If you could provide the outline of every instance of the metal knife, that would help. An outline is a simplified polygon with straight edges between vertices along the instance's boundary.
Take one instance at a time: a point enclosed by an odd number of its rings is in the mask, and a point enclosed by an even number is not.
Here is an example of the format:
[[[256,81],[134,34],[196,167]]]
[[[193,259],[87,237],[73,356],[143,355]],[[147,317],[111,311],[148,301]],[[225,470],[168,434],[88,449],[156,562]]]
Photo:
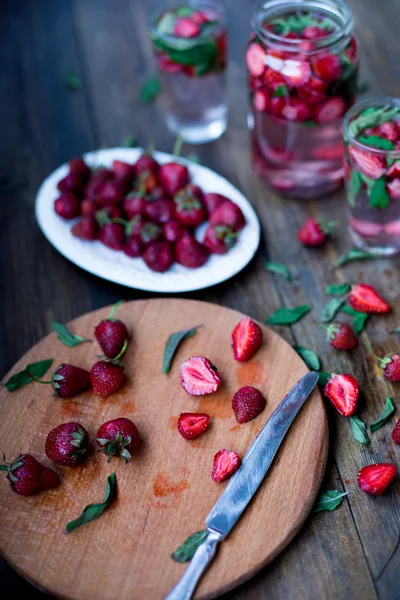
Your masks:
[[[317,372],[310,372],[300,379],[280,403],[253,442],[244,457],[241,466],[232,478],[206,519],[208,536],[196,551],[188,567],[178,583],[164,600],[190,600],[201,577],[215,555],[218,543],[225,539],[240,517],[263,480],[274,458],[281,443],[298,412],[318,382],[319,376]]]

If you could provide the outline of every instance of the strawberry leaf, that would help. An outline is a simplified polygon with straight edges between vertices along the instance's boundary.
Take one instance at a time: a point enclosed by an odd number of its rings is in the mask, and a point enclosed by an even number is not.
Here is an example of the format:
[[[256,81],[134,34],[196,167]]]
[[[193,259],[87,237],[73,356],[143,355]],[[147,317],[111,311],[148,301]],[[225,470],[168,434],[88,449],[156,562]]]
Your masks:
[[[153,102],[158,96],[161,92],[162,87],[160,81],[157,77],[153,77],[146,82],[140,89],[139,94],[140,99],[142,102],[147,104]]]
[[[293,281],[293,278],[288,268],[285,264],[276,262],[268,261],[264,263],[264,265],[265,269],[271,273],[275,273],[282,276],[288,280],[289,282]]]
[[[356,248],[352,248],[352,249],[338,259],[335,266],[342,266],[350,262],[357,260],[367,259],[380,258],[379,255]]]
[[[326,305],[322,311],[320,315],[320,320],[324,323],[332,321],[337,313],[346,301],[346,297],[341,297],[339,298],[332,298]]]
[[[51,325],[52,328],[57,334],[58,339],[64,344],[70,347],[74,347],[84,342],[89,342],[93,341],[78,335],[72,334],[65,325],[53,322]]]
[[[367,428],[364,422],[360,420],[357,416],[350,416],[350,423],[352,434],[355,440],[364,445],[369,445],[370,441],[367,431]]]
[[[374,421],[370,426],[371,433],[380,429],[393,414],[395,412],[395,408],[392,401],[390,397],[387,397],[385,406],[376,421]]]
[[[314,514],[315,513],[323,511],[332,511],[338,507],[343,501],[344,496],[345,496],[349,493],[347,492],[342,493],[337,490],[329,490],[322,493],[317,500],[313,510]]]
[[[372,186],[369,191],[369,197],[370,205],[375,208],[386,209],[390,202],[390,198],[386,190],[385,176],[383,176],[376,180]]]
[[[282,325],[286,326],[293,324],[297,322],[305,316],[311,309],[309,305],[303,305],[293,308],[288,308],[284,307],[280,308],[273,313],[266,321],[267,324]]]
[[[180,563],[184,563],[190,561],[198,548],[203,542],[207,537],[208,533],[206,529],[194,533],[190,536],[175,550],[171,556],[173,560]]]
[[[107,478],[105,494],[102,503],[92,504],[86,506],[78,519],[71,521],[67,524],[65,533],[69,533],[82,526],[98,518],[102,513],[114,500],[116,496],[117,488],[116,475],[113,473]]]
[[[305,347],[301,346],[294,345],[293,347],[294,349],[304,361],[308,368],[315,371],[319,371],[320,367],[321,367],[319,359],[315,352]]]
[[[347,191],[347,196],[349,204],[354,207],[355,205],[355,198],[359,192],[361,188],[362,184],[362,177],[358,171],[351,171],[351,175]]]
[[[178,347],[182,341],[188,339],[193,336],[196,332],[198,328],[204,326],[201,324],[191,328],[190,328],[171,334],[167,340],[164,351],[163,362],[163,373],[169,373],[175,353]]]
[[[335,285],[336,284],[327,287],[325,291],[325,294],[330,295],[343,295],[349,292],[351,288],[351,285],[347,283],[343,283],[345,284]]]
[[[356,139],[363,144],[369,146],[379,149],[384,150],[394,150],[395,148],[394,143],[389,140],[379,136],[372,135],[368,136],[361,136]]]
[[[331,373],[320,371],[319,374],[319,379],[318,383],[321,387],[325,387],[328,381],[331,377]]]
[[[75,73],[74,72],[69,70],[65,72],[64,79],[65,86],[66,86],[68,90],[73,91],[77,91],[81,90],[83,86],[81,78]]]
[[[362,332],[367,322],[369,315],[365,313],[354,310],[351,306],[346,305],[339,311],[349,315],[353,317],[352,325],[355,332],[358,336]]]
[[[31,375],[36,378],[42,377],[47,371],[53,363],[53,359],[48,359],[29,364],[24,370],[15,374],[5,383],[5,387],[11,392],[12,392],[27,384],[32,383],[33,379],[32,379]]]

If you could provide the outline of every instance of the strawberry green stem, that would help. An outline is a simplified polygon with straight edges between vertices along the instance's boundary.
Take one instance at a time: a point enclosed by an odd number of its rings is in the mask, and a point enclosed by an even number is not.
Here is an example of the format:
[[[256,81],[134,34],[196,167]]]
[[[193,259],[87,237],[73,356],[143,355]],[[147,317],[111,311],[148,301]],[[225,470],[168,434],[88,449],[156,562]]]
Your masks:
[[[115,217],[111,219],[112,224],[113,223],[116,223],[124,225],[126,228],[129,224],[129,222],[124,219],[120,217]]]
[[[122,357],[126,350],[128,345],[128,340],[126,340],[125,339],[124,344],[119,354],[114,358],[112,362],[116,362]]]
[[[44,381],[37,378],[33,376],[31,372],[28,371],[27,373],[32,379],[33,380],[38,383],[43,384],[52,384],[53,382],[52,380],[48,381]]]
[[[109,318],[111,321],[114,317],[115,312],[116,310],[120,305],[124,303],[124,300],[119,300],[121,301],[116,302],[112,308],[110,312]]]
[[[146,152],[147,155],[152,155],[154,152],[155,148],[155,144],[154,140],[150,140],[147,147]]]
[[[175,157],[179,157],[181,153],[181,151],[184,141],[182,137],[182,136],[179,135],[176,140],[174,144],[173,150],[173,154]]]

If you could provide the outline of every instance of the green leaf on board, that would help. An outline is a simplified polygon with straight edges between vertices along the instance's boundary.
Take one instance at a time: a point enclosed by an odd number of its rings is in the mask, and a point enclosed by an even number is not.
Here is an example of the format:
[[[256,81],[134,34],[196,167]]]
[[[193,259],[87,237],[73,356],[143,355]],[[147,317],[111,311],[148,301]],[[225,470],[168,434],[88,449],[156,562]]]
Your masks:
[[[54,322],[50,324],[52,328],[57,334],[58,339],[65,345],[70,347],[74,347],[84,342],[89,342],[93,341],[76,334],[72,334],[64,324],[56,323]]]
[[[362,184],[362,179],[360,173],[357,171],[352,170],[350,179],[347,190],[347,196],[349,204],[354,207],[355,205],[355,198],[359,192],[361,188]]]
[[[170,335],[167,340],[164,351],[163,362],[163,373],[168,373],[171,367],[174,356],[178,347],[182,341],[188,339],[194,335],[199,327],[202,327],[202,325],[197,325],[197,326],[176,332]]]
[[[64,83],[68,90],[73,91],[77,91],[81,90],[83,86],[81,78],[75,73],[73,71],[69,70],[65,72],[64,77]]]
[[[293,308],[289,308],[283,307],[276,310],[266,321],[267,324],[280,325],[289,325],[293,324],[297,322],[305,316],[311,309],[309,305],[303,305]]]
[[[320,314],[320,318],[321,322],[326,323],[332,321],[337,313],[346,301],[346,297],[341,297],[339,298],[332,298],[326,305]]]
[[[161,82],[158,77],[153,77],[146,82],[140,89],[139,94],[140,100],[144,103],[150,103],[154,101],[158,96],[161,92],[162,89]]]
[[[355,440],[364,445],[369,445],[370,441],[365,423],[356,416],[350,416],[350,423],[352,434]]]
[[[298,353],[305,363],[309,369],[316,371],[319,371],[320,367],[321,367],[319,359],[315,352],[303,346],[293,345],[294,350]]]
[[[330,295],[343,295],[349,292],[350,292],[351,286],[350,284],[346,283],[342,284],[334,284],[327,287],[325,291],[325,294]]]
[[[338,259],[335,266],[342,266],[348,263],[356,260],[380,258],[379,255],[356,248],[352,248],[352,249]]]
[[[386,403],[382,411],[376,421],[374,421],[370,426],[371,433],[380,429],[393,414],[395,412],[395,408],[392,401],[390,397],[386,397]]]
[[[209,532],[205,529],[194,533],[190,536],[175,550],[171,556],[173,560],[180,563],[184,563],[190,561],[198,548],[203,542],[207,537],[208,533]]]
[[[369,197],[370,205],[375,208],[386,209],[390,202],[390,198],[386,190],[386,185],[385,176],[383,176],[376,180],[372,186],[369,191]]]
[[[321,387],[325,387],[328,381],[331,377],[331,373],[320,371],[319,374],[319,379],[318,383]]]
[[[86,506],[78,519],[69,522],[66,526],[65,533],[69,533],[86,524],[98,518],[102,513],[114,500],[116,496],[117,487],[116,476],[114,472],[107,478],[105,494],[102,502],[93,504]]]
[[[24,370],[19,372],[15,374],[5,383],[5,387],[11,392],[12,392],[27,384],[32,383],[33,379],[30,375],[31,373],[35,378],[40,379],[48,370],[53,363],[53,359],[46,359],[28,365]]]
[[[273,273],[280,275],[286,279],[290,282],[294,280],[288,268],[284,263],[280,263],[271,261],[266,261],[264,264],[265,269],[270,272]]]
[[[394,143],[386,138],[378,136],[372,135],[366,136],[359,136],[357,139],[360,143],[375,148],[388,151],[396,149]]]
[[[329,490],[322,493],[317,500],[313,510],[314,514],[315,513],[323,511],[332,511],[338,507],[343,502],[343,498],[349,493],[347,492],[342,493],[337,490]]]

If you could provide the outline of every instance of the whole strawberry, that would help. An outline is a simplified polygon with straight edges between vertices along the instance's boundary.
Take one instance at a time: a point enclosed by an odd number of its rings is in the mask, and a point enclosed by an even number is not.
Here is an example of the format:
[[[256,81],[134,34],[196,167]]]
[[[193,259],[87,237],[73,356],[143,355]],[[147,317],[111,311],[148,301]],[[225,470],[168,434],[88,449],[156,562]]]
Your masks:
[[[161,184],[169,196],[173,196],[189,182],[189,172],[187,166],[174,162],[161,165],[158,175]]]
[[[338,350],[351,350],[355,348],[357,344],[357,339],[353,330],[348,324],[339,322],[331,324],[327,329],[327,340],[331,346]]]
[[[237,422],[244,423],[254,419],[264,410],[266,403],[265,399],[259,390],[250,386],[246,386],[239,389],[234,395],[232,399],[232,408]]]
[[[178,263],[188,268],[198,268],[204,265],[208,259],[209,255],[208,249],[197,241],[194,236],[187,231],[184,232],[180,239],[175,243],[175,258]]]
[[[231,227],[233,231],[240,231],[245,225],[245,219],[240,207],[230,200],[227,200],[217,205],[210,215],[209,221],[211,225],[225,225]]]
[[[64,398],[69,398],[81,393],[90,387],[90,381],[89,372],[81,368],[69,364],[63,363],[57,367],[57,368],[52,374],[51,381],[43,381],[36,378],[31,375],[32,379],[38,383],[45,384],[51,384],[57,396]]]
[[[225,254],[233,247],[237,240],[237,232],[234,232],[231,227],[224,225],[209,225],[206,231],[203,243],[210,252],[216,254]]]
[[[102,397],[106,397],[111,394],[114,393],[122,387],[126,379],[123,371],[123,367],[120,365],[119,360],[126,350],[127,344],[126,340],[120,353],[113,359],[109,359],[101,360],[94,364],[90,372],[90,379],[93,391],[98,395]]]
[[[57,214],[63,218],[67,220],[73,219],[79,215],[81,211],[81,205],[80,201],[74,194],[69,192],[65,192],[58,198],[54,202],[54,209]]]
[[[80,424],[76,422],[70,422],[61,424],[49,432],[46,439],[45,450],[46,454],[50,460],[61,465],[75,467],[85,460],[87,454],[89,442],[89,435],[85,428]]]
[[[387,354],[384,358],[378,358],[377,362],[379,367],[382,369],[385,378],[392,383],[396,383],[400,382],[400,354],[396,353]]]
[[[392,439],[395,443],[400,445],[400,419],[399,419],[392,432]]]
[[[135,171],[137,176],[140,176],[143,172],[148,171],[153,173],[157,176],[160,167],[158,163],[154,158],[150,152],[144,152],[138,160],[135,165]]]
[[[317,247],[323,245],[327,239],[335,224],[331,222],[326,223],[311,216],[297,232],[297,238],[304,246]]]
[[[30,454],[24,454],[19,456],[10,464],[6,464],[0,465],[0,470],[7,471],[7,478],[13,490],[17,493],[24,496],[31,496],[37,492],[46,490],[56,486],[59,482],[58,475],[51,469],[42,465]]]
[[[135,424],[130,420],[126,418],[119,418],[103,423],[96,434],[96,440],[100,451],[107,454],[109,463],[113,455],[120,456],[126,463],[132,459],[131,453],[139,448],[141,442],[139,432]]]
[[[94,241],[97,237],[98,229],[98,225],[96,219],[92,216],[83,216],[81,220],[72,227],[71,231],[74,236],[83,239],[90,241]]]
[[[263,336],[260,326],[248,317],[244,317],[237,325],[232,332],[232,343],[234,359],[240,362],[244,362],[250,360],[259,348],[262,342]]]
[[[128,332],[124,323],[120,320],[114,319],[114,315],[118,307],[121,305],[122,301],[118,301],[112,308],[108,319],[103,320],[95,327],[94,334],[105,356],[109,358],[114,358],[120,354],[124,345],[128,340]]]
[[[191,184],[177,192],[174,197],[175,209],[175,218],[185,226],[190,227],[196,227],[204,221],[206,217],[206,212],[202,200],[203,195],[199,187]]]

